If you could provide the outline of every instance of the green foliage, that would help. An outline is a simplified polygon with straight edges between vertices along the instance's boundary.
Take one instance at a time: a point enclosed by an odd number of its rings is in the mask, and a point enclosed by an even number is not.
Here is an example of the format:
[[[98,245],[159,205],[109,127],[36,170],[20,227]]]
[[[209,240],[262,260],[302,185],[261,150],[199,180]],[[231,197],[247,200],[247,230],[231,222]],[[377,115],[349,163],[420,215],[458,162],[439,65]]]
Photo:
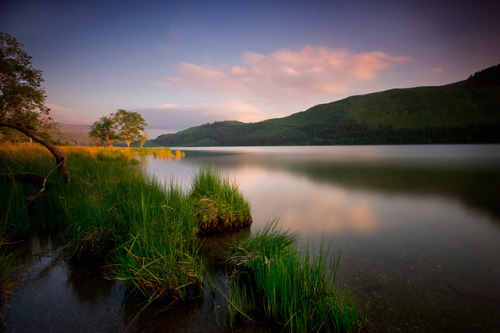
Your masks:
[[[91,125],[89,135],[93,140],[95,142],[102,144],[106,141],[110,147],[112,146],[114,141],[119,138],[118,133],[116,129],[115,122],[112,116],[102,116],[99,120],[95,122]]]
[[[320,331],[331,332],[346,332],[359,331],[364,321],[354,301],[348,296],[335,289],[334,285],[340,255],[335,262],[329,261],[329,248],[325,249],[322,244],[318,255],[313,255],[308,248],[304,250],[299,250],[296,245],[295,237],[287,233],[276,229],[276,225],[269,224],[263,231],[255,234],[252,238],[240,242],[229,260],[229,266],[233,268],[230,300],[230,305],[237,308],[229,312],[235,315],[258,310],[249,306],[242,306],[241,297],[248,297],[252,298],[245,304],[261,307],[267,317],[281,324],[289,332],[316,332]]]
[[[144,132],[137,137],[139,138],[137,138],[140,143],[140,148],[142,148],[145,142],[149,139],[147,134],[148,133]]]
[[[45,81],[42,77],[42,71],[34,69],[31,63],[31,57],[22,49],[23,45],[14,38],[8,34],[0,33],[0,135],[3,140],[8,141],[26,141],[26,135],[47,146],[51,144],[43,140],[51,138],[49,130],[55,128],[55,123],[49,115],[51,111],[45,105],[45,91],[41,84]],[[34,137],[39,137],[41,141]]]
[[[40,127],[47,126],[51,121],[49,114],[49,109],[44,106],[45,96],[45,90],[41,85],[43,81],[42,72],[33,68],[31,62],[31,57],[26,52],[22,50],[22,45],[13,37],[4,33],[0,33],[0,125],[22,123],[34,127]]]
[[[287,117],[246,124],[232,121],[214,123],[191,128],[174,134],[163,135],[153,140],[154,144],[165,146],[229,146],[262,145],[322,145],[345,144],[414,144],[437,143],[500,143],[500,64],[477,73],[466,81],[438,87],[421,87],[405,89],[396,89],[370,94],[350,97],[333,103],[317,105],[303,112],[296,113]]]
[[[130,146],[130,142],[134,140],[139,139],[144,140],[140,142],[145,142],[144,138],[145,134],[143,134],[147,125],[145,121],[139,113],[120,109],[114,114],[119,139],[126,142],[128,148]]]
[[[116,113],[112,113],[110,116],[103,116],[91,126],[91,129],[88,135],[100,144],[107,142],[109,146],[112,146],[114,141],[117,140],[124,141],[130,148],[130,143],[134,140],[140,140],[142,146],[147,139],[147,135],[145,131],[146,122],[139,113],[120,109]]]
[[[116,265],[112,266],[113,276],[122,281],[132,290],[147,298],[149,302],[157,300],[185,300],[198,295],[201,289],[202,277],[202,266],[198,253],[200,245],[196,237],[196,226],[193,218],[192,207],[186,197],[178,188],[171,186],[168,190],[160,192],[141,191],[139,195],[141,204],[133,213],[133,233],[130,240],[119,247],[115,253],[115,259]]]
[[[110,265],[109,277],[123,280],[132,293],[147,299],[148,303],[159,300],[167,301],[186,300],[201,293],[203,268],[199,254],[200,243],[197,237],[202,227],[196,216],[194,194],[184,193],[173,185],[166,188],[154,180],[144,178],[136,168],[131,157],[142,154],[156,154],[160,157],[182,157],[182,152],[171,153],[170,149],[122,149],[67,147],[62,150],[68,155],[68,165],[74,175],[73,180],[68,186],[57,177],[47,177],[51,185],[42,193],[31,185],[16,182],[16,187],[8,177],[0,179],[4,191],[0,191],[0,200],[9,204],[0,206],[0,212],[3,222],[0,226],[0,237],[21,237],[32,231],[47,230],[57,233],[58,239],[62,242],[69,259],[73,261],[85,260],[91,257],[108,258]],[[1,145],[0,154],[12,172],[37,170],[46,176],[51,170],[51,156],[40,146]],[[235,207],[233,213],[228,205],[243,202],[247,221],[251,221],[248,206],[237,192],[235,187],[220,179],[218,174],[211,172],[208,183],[220,185],[211,195],[225,199],[223,216],[228,216],[236,223],[240,222],[233,216],[239,216],[241,207]]]
[[[222,178],[219,173],[209,168],[205,168],[200,170],[194,179],[190,196],[194,203],[195,213],[196,218],[199,223],[199,232],[204,234],[234,229],[240,229],[249,226],[252,221],[250,211],[250,207],[248,203],[239,192],[237,186]]]

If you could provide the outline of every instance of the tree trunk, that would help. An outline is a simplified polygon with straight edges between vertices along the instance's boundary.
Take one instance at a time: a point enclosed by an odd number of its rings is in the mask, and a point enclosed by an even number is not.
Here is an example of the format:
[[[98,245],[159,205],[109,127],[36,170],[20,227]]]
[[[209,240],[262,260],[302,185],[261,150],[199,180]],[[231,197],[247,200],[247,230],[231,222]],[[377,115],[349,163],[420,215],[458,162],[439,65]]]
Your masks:
[[[66,183],[70,183],[70,174],[67,168],[66,159],[65,155],[51,142],[35,133],[34,129],[23,124],[18,123],[14,124],[7,123],[0,121],[0,127],[7,127],[15,129],[21,132],[29,137],[35,141],[46,147],[52,154],[56,160],[56,165],[58,165],[58,172],[60,176],[64,179]]]

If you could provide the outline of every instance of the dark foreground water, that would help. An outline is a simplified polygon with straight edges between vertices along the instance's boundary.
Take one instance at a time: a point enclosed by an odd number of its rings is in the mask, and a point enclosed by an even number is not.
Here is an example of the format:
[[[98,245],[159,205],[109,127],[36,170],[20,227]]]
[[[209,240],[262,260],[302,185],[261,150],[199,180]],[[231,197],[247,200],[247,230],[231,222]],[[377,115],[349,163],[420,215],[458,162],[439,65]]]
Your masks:
[[[278,218],[280,227],[298,233],[303,244],[318,245],[322,239],[331,245],[334,255],[341,249],[341,261],[338,280],[339,286],[350,291],[368,317],[370,330],[393,331],[500,332],[500,145],[430,145],[423,146],[261,147],[188,149],[183,160],[160,161],[148,156],[141,161],[144,172],[164,182],[176,181],[180,186],[188,187],[194,174],[202,166],[211,165],[236,182],[251,204],[254,222],[250,230],[229,236],[206,240],[203,252],[208,261],[214,258],[215,281],[224,279],[216,265],[239,236],[245,237]],[[24,266],[21,288],[2,310],[5,322],[0,329],[14,332],[35,331],[90,331],[113,332],[126,330],[146,332],[167,331],[187,332],[194,331],[221,331],[219,324],[225,313],[223,298],[207,286],[203,297],[198,301],[172,309],[152,308],[138,315],[138,305],[128,301],[122,283],[105,280],[99,270],[99,263],[72,267],[59,258],[49,237],[34,237],[24,247]],[[264,325],[245,327],[244,331],[261,331],[268,328]]]

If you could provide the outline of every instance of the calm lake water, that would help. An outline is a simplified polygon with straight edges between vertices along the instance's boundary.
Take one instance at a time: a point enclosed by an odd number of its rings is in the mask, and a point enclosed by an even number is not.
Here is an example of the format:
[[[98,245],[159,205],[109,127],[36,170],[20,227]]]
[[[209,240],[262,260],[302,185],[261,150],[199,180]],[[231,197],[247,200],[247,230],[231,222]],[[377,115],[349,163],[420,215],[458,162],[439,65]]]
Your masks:
[[[181,148],[187,155],[181,160],[162,161],[149,156],[142,159],[141,167],[145,173],[163,182],[175,181],[184,188],[189,188],[193,176],[202,166],[215,166],[223,175],[237,183],[252,207],[253,226],[242,234],[205,240],[204,253],[207,258],[223,259],[223,251],[229,248],[238,236],[247,236],[279,218],[279,226],[298,234],[302,244],[319,245],[322,240],[331,244],[332,258],[341,250],[338,286],[352,293],[368,317],[370,328],[376,331],[457,331],[500,332],[500,145],[427,145],[423,146],[368,146]],[[11,331],[117,331],[125,330],[137,313],[137,308],[125,302],[126,292],[122,284],[104,280],[97,270],[87,267],[71,267],[58,257],[48,237],[38,237],[25,247],[25,269],[20,290],[1,311],[6,321],[0,329]],[[165,311],[150,309],[131,326],[131,331],[218,331],[217,318],[224,314],[223,299],[207,287],[203,298],[195,303]],[[262,331],[262,327],[246,327],[247,331]],[[222,275],[216,271],[216,279],[223,279]]]

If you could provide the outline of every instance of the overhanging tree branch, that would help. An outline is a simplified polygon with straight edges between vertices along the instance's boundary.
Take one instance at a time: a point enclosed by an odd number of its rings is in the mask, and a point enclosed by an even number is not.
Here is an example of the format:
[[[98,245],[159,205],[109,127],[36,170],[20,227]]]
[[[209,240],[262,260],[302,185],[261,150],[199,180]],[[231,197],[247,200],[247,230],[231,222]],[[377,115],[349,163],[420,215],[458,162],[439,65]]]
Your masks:
[[[66,165],[66,157],[52,142],[41,135],[39,131],[47,128],[55,123],[50,116],[50,110],[45,105],[45,91],[41,84],[43,80],[41,71],[34,68],[31,63],[31,58],[22,48],[22,44],[18,42],[15,38],[7,34],[0,32],[0,127],[5,127],[14,129],[26,135],[35,141],[41,144],[49,150],[56,159],[56,167],[60,175],[64,178],[67,183],[70,181],[70,175]]]
[[[34,129],[21,123],[11,124],[0,120],[0,127],[7,127],[15,129],[21,132],[31,138],[35,141],[39,143],[48,149],[54,157],[58,166],[57,170],[59,175],[64,178],[65,182],[69,184],[70,178],[70,174],[67,168],[66,159],[65,155],[50,141],[37,134]]]

